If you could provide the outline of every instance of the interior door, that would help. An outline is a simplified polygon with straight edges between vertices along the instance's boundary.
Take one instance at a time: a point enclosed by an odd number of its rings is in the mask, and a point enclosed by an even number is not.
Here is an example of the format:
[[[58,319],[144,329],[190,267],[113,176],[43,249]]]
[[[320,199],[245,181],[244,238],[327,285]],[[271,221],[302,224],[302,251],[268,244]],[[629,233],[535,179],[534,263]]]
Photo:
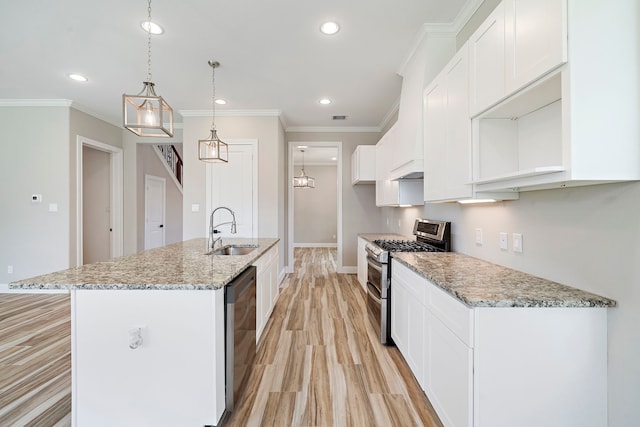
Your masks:
[[[150,249],[163,246],[165,245],[165,198],[166,184],[164,178],[147,175],[145,177],[145,249]]]
[[[237,227],[237,234],[231,234],[229,223],[216,228],[222,233],[216,235],[222,237],[258,237],[257,222],[257,204],[254,186],[254,177],[257,172],[254,162],[256,147],[252,144],[229,144],[229,163],[208,163],[209,173],[210,201],[209,205],[210,209],[207,215],[207,230],[211,212],[218,207],[224,206],[234,211]],[[217,211],[213,220],[214,225],[233,220],[230,214],[226,209]]]

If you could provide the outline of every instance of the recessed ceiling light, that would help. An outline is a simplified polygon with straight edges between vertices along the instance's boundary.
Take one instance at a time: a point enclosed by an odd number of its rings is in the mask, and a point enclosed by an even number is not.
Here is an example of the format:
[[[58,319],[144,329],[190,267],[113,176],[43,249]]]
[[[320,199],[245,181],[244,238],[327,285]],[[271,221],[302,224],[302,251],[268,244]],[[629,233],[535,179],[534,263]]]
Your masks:
[[[164,32],[163,28],[159,25],[153,22],[146,21],[142,21],[140,24],[141,28],[146,32],[149,32],[149,23],[150,25],[150,30],[151,34],[156,35],[160,35],[164,33]]]
[[[323,98],[318,101],[318,102],[323,105],[328,105],[332,103],[331,99],[325,98]]]
[[[84,76],[76,73],[71,73],[67,76],[71,79],[78,82],[87,82],[88,80],[89,79]]]
[[[332,157],[331,159],[332,161],[336,161],[338,159],[336,157]]]
[[[328,21],[328,22],[323,23],[320,28],[321,32],[324,34],[328,35],[332,35],[338,32],[340,28],[338,24],[337,23],[332,21]]]
[[[228,102],[224,99],[219,98],[215,100],[215,103],[219,105],[226,105],[227,103]]]

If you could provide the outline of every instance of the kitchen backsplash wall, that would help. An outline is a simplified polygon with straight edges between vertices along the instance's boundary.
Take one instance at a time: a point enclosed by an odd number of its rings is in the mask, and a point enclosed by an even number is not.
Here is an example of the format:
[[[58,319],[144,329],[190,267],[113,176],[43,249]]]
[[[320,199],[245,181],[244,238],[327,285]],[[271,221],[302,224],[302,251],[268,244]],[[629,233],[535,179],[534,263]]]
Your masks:
[[[640,407],[632,402],[640,402],[640,368],[637,362],[640,352],[640,333],[637,327],[640,319],[640,183],[623,183],[520,193],[520,200],[481,205],[431,204],[416,208],[385,208],[383,226],[387,231],[410,235],[415,216],[452,221],[453,250],[611,298],[618,302],[618,307],[609,310],[609,416],[611,426],[633,425],[640,417]],[[514,253],[512,243],[513,232],[522,235],[523,253]],[[499,249],[499,232],[508,232],[507,251]],[[475,244],[476,228],[482,229],[483,245]]]

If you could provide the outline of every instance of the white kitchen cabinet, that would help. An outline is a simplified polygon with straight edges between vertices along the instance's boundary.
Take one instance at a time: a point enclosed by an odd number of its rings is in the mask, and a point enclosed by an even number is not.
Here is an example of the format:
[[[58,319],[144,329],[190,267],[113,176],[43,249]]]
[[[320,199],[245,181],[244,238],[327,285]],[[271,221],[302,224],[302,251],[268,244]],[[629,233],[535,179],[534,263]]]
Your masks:
[[[357,254],[357,275],[358,281],[361,285],[366,294],[367,288],[367,280],[368,270],[367,259],[367,255],[365,247],[367,242],[367,240],[362,237],[358,237]]]
[[[397,206],[420,205],[424,204],[423,187],[423,179],[390,180],[390,172],[391,162],[388,160],[393,157],[393,154],[397,140],[397,133],[398,129],[397,124],[388,130],[376,145],[376,206]]]
[[[391,267],[392,313],[392,337],[428,397],[444,426],[471,427],[517,426],[521,427],[548,426],[601,426],[607,423],[607,318],[607,308],[529,307],[470,307],[393,258]],[[423,311],[422,317],[412,314],[417,307]]]
[[[437,34],[426,32],[416,47],[406,64],[398,73],[403,77],[398,117],[396,136],[393,150],[385,160],[389,167],[389,180],[421,178],[424,172],[422,94],[425,85],[432,81],[455,52],[455,34],[441,32]]]
[[[470,68],[470,111],[472,116],[488,107],[505,96],[505,54],[504,1],[497,5],[494,10],[472,35],[469,40]]]
[[[278,246],[276,245],[270,249],[253,264],[256,268],[256,337],[256,341],[258,342],[271,315],[279,294],[278,271],[279,256],[278,251]]]
[[[473,34],[470,39],[471,88],[470,93],[470,113],[474,116],[565,62],[567,58],[567,0],[503,0]]]
[[[570,0],[568,8],[547,6],[555,13],[559,10],[566,11],[570,45],[567,54],[568,62],[472,119],[473,160],[473,182],[477,191],[519,191],[569,187],[640,179],[640,158],[637,147],[640,134],[637,119],[640,115],[640,94],[628,89],[636,85],[640,67],[640,61],[635,48],[627,43],[633,32],[620,22],[629,22],[635,11],[631,1],[617,0],[604,5]],[[549,50],[554,51],[564,40],[558,40]]]
[[[420,384],[424,389],[424,352],[425,348],[424,317],[426,313],[425,298],[426,288],[420,278],[402,265],[394,263],[392,267],[392,297],[391,301],[392,307],[392,317],[391,326],[393,339]]]
[[[375,184],[376,179],[375,150],[375,145],[358,145],[352,154],[351,161],[352,184]]]

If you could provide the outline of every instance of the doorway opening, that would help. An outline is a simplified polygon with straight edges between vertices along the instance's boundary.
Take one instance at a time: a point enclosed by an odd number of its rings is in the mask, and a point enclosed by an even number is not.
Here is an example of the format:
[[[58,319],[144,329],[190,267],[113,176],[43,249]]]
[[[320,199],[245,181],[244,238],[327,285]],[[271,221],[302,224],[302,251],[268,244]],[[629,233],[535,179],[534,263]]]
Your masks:
[[[121,256],[123,252],[123,155],[122,149],[77,135],[76,143],[76,265],[79,266],[85,263]],[[94,234],[93,224],[103,229]],[[89,188],[85,191],[85,180]],[[85,261],[85,249],[87,249],[87,258]]]
[[[342,145],[341,141],[333,142],[296,142],[289,142],[287,187],[288,191],[288,264],[287,271],[293,274],[294,247],[337,247],[337,273],[343,273],[342,252]],[[300,171],[302,164],[302,157],[301,150],[304,150],[304,166],[306,174],[315,178],[316,189],[299,189],[293,187],[293,179]],[[301,207],[301,203],[296,203],[296,195],[299,201],[303,201],[309,204]],[[302,214],[306,218],[299,218]],[[323,180],[318,179],[323,176]]]

